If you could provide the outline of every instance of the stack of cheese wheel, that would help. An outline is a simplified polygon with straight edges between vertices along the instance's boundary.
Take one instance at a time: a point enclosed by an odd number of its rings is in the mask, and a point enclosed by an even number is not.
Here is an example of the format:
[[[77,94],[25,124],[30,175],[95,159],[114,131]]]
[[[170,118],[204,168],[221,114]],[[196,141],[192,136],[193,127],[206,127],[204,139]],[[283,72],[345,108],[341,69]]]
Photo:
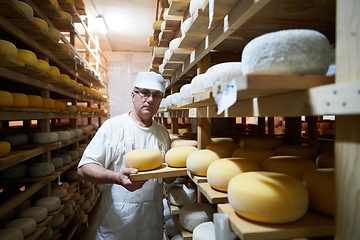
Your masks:
[[[165,162],[171,167],[186,167],[186,161],[189,155],[193,152],[199,150],[195,147],[193,146],[178,146],[180,147],[171,148],[165,155]]]
[[[219,157],[220,158],[224,158],[231,157],[233,156],[233,152],[240,147],[239,145],[233,142],[219,142],[221,143],[216,143],[210,144],[205,148],[216,153]]]
[[[264,161],[262,165],[262,170],[265,171],[282,173],[287,174],[301,180],[304,176],[306,174],[310,171],[316,169],[317,167],[315,163],[309,159],[293,156],[272,156]]]
[[[186,161],[186,166],[187,168],[192,174],[200,176],[206,176],[207,170],[211,163],[221,158],[216,154],[216,153],[210,150],[206,149],[200,149],[202,150],[195,151],[191,153],[188,157]]]
[[[334,157],[335,159],[334,152],[324,152],[320,154],[319,154],[316,159],[316,162],[315,162],[319,169],[320,168],[334,168],[335,166],[335,162]]]
[[[12,43],[8,41],[0,39],[0,54],[2,54],[7,55],[12,57],[17,58],[18,54],[18,52],[16,46]]]
[[[182,207],[179,212],[179,222],[182,227],[186,230],[192,232],[199,224],[213,220],[213,215],[215,212],[215,210],[211,205],[203,203],[191,203]]]
[[[11,107],[13,104],[13,96],[10,92],[6,91],[1,91],[0,89],[0,106],[9,107]]]
[[[29,50],[23,49],[17,49],[18,53],[17,58],[25,63],[26,64],[35,67],[37,66],[37,57],[35,53]]]
[[[1,171],[0,172],[0,178],[5,179],[13,179],[25,177],[27,174],[27,165],[22,163],[20,163],[13,166],[7,168]]]
[[[303,181],[308,190],[309,196],[309,207],[314,210],[320,213],[324,214],[328,216],[334,217],[336,209],[336,205],[335,182],[335,172],[334,168],[326,168],[322,169],[316,169],[309,172],[304,176]]]
[[[191,146],[196,147],[198,146],[198,142],[195,140],[186,140],[178,139],[180,140],[176,140],[172,141],[171,146],[171,148],[173,148],[181,146]]]
[[[245,47],[242,54],[242,61],[244,74],[254,73],[269,74],[311,75],[325,75],[329,67],[331,60],[331,48],[328,39],[321,33],[314,30],[304,29],[289,29],[265,34],[251,40]]]
[[[251,136],[244,135],[246,136],[243,136],[239,137],[238,142],[241,148],[250,147],[254,148],[267,149],[275,150],[278,147],[282,145],[282,140],[278,138],[272,137]]]
[[[29,99],[27,95],[22,93],[11,93],[12,95],[13,100],[13,104],[12,107],[28,108],[27,107],[29,106]]]
[[[298,156],[303,158],[307,158],[315,162],[318,154],[315,148],[305,146],[297,145],[282,145],[284,146],[280,146],[275,149],[275,153],[276,155],[293,156]]]
[[[32,218],[18,218],[9,222],[4,225],[4,228],[16,228],[20,230],[25,238],[29,236],[35,232],[36,228],[36,221]]]
[[[301,218],[306,212],[308,208],[308,192],[304,184],[299,180],[291,176],[285,174],[269,172],[255,171],[238,174],[230,180],[228,187],[228,199],[230,204],[237,214],[250,220],[263,223],[281,224],[295,221]]]
[[[37,163],[33,163],[33,164],[29,166],[28,171],[29,176],[32,177],[43,177],[51,175],[55,171],[55,167],[53,163],[51,162],[39,162]]]
[[[232,155],[234,157],[238,157],[251,160],[256,162],[261,166],[264,160],[270,157],[275,155],[275,153],[274,151],[270,149],[266,149],[249,147],[244,147],[246,148],[239,148],[234,151]]]
[[[134,168],[139,170],[137,171],[143,171],[150,170],[158,168],[162,165],[162,155],[160,151],[156,149],[138,149],[127,152],[124,157],[124,164],[126,168]]]
[[[205,76],[204,87],[207,91],[212,91],[214,87],[219,87],[221,92],[226,89],[226,86],[234,79],[236,79],[236,81],[241,80],[242,72],[242,63],[240,62],[227,62],[223,63],[217,64],[211,67],[205,72]]]
[[[207,175],[207,180],[211,187],[215,189],[220,191],[227,192],[228,188],[228,184],[231,179],[235,176],[241,173],[252,171],[257,171],[261,170],[259,164],[254,161],[248,159],[238,158],[222,158],[211,163],[208,167],[206,177]]]
[[[188,183],[190,184],[186,184],[174,185],[168,189],[168,197],[169,201],[172,205],[179,206],[183,206],[190,203],[194,203],[196,201],[197,197],[197,190],[195,185]]]
[[[11,146],[9,142],[5,141],[0,141],[0,157],[3,157],[9,154],[11,150]]]
[[[31,6],[28,4],[24,2],[20,1],[16,1],[16,6],[24,13],[27,18],[31,20],[34,16],[34,12]]]
[[[35,220],[37,224],[45,220],[48,214],[48,211],[46,207],[40,206],[34,206],[22,210],[16,215],[20,218],[31,218]]]

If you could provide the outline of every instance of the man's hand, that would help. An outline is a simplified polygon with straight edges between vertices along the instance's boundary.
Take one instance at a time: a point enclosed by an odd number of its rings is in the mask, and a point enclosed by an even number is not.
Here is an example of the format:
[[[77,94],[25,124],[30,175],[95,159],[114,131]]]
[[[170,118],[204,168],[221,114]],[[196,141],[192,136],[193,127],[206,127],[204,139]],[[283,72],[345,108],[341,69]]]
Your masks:
[[[130,174],[133,174],[138,172],[138,170],[134,168],[124,168],[119,174],[119,180],[118,184],[122,185],[123,186],[128,190],[132,192],[136,190],[141,188],[147,180],[133,181],[130,180]]]

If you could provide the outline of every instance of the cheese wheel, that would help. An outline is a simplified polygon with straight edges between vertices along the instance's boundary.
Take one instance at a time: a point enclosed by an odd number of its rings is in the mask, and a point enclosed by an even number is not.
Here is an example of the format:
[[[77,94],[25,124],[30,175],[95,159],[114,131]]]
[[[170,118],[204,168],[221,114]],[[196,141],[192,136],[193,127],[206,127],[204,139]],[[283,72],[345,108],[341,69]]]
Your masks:
[[[51,162],[38,162],[40,163],[35,163],[31,165],[30,166],[28,169],[28,173],[30,177],[44,177],[52,174],[55,170],[54,164]]]
[[[60,110],[61,111],[65,111],[66,109],[65,104],[62,102],[58,100],[55,100],[54,103],[54,109]]]
[[[48,33],[51,39],[52,39],[57,42],[60,40],[61,35],[60,31],[55,28],[49,27],[48,28]]]
[[[56,187],[56,188],[51,189],[51,196],[55,196],[61,198],[59,199],[66,197],[68,192],[65,188],[60,187]]]
[[[78,151],[77,151],[69,150],[71,151],[66,151],[66,154],[70,155],[72,160],[77,160],[79,158],[79,154]]]
[[[16,228],[22,231],[23,236],[25,237],[29,236],[36,231],[36,222],[34,219],[30,218],[19,218],[9,222],[4,225],[4,228]]]
[[[210,144],[205,148],[212,151],[218,154],[219,158],[223,158],[232,157],[234,151],[241,147],[237,144],[232,142],[225,142],[221,143],[216,143]]]
[[[279,224],[292,222],[298,220],[306,213],[308,206],[308,193],[306,187],[300,180],[288,175],[279,173],[255,171],[238,174],[230,180],[228,187],[228,199],[230,204],[234,209],[236,213],[243,217],[256,222]]]
[[[204,0],[192,0],[191,2],[190,0],[189,9],[189,13],[192,17],[200,8],[205,7],[204,4],[207,2]]]
[[[326,168],[322,169],[316,169],[309,172],[304,176],[303,181],[308,190],[309,196],[309,207],[313,210],[331,217],[335,217],[336,207],[336,203],[335,180],[335,172],[334,168]]]
[[[89,200],[86,200],[81,204],[80,209],[85,211],[90,208],[90,204]]]
[[[243,75],[242,70],[242,63],[240,62],[226,62],[224,63],[220,63],[215,65],[211,67],[205,72],[205,76],[204,87],[207,90],[213,90],[214,87],[220,86],[220,91],[224,91],[222,90],[225,89],[226,85],[230,83],[233,79],[239,80],[243,79],[240,77]]]
[[[320,154],[319,154],[316,159],[316,164],[318,167],[319,168],[334,168],[335,166],[335,159],[334,152],[324,152]]]
[[[13,96],[10,92],[6,91],[1,91],[0,89],[0,106],[2,106],[11,107],[13,104]]]
[[[91,186],[93,184],[91,182],[87,181],[80,181],[80,188],[87,188]]]
[[[315,148],[297,145],[282,145],[284,146],[280,146],[275,149],[275,153],[276,155],[293,156],[298,156],[303,158],[307,158],[315,162],[318,154]]]
[[[50,68],[50,66],[48,62],[44,60],[40,59],[37,59],[37,61],[36,68],[47,73],[49,72]]]
[[[27,95],[29,102],[29,103],[28,107],[31,108],[41,108],[43,103],[43,98],[39,96],[35,95]]]
[[[53,235],[53,231],[51,227],[47,227],[39,236],[37,239],[38,240],[48,240],[52,239]]]
[[[153,24],[153,29],[157,29],[160,30],[161,26],[161,24],[165,21],[163,20],[157,20],[159,21],[155,21]]]
[[[316,169],[317,167],[315,163],[309,159],[291,156],[272,156],[264,161],[262,165],[262,170],[265,171],[282,173],[287,174],[296,178],[300,180],[302,180],[303,176],[310,171]]]
[[[220,191],[227,192],[229,182],[232,178],[238,174],[250,171],[257,171],[261,170],[259,164],[254,161],[248,159],[238,158],[225,158],[214,161],[210,164],[207,170],[207,175],[206,173],[207,180],[211,187],[215,189]]]
[[[60,213],[60,214],[54,217],[50,224],[50,225],[52,228],[60,226],[64,221],[65,219],[64,214]]]
[[[71,130],[67,130],[70,132],[71,136],[71,138],[75,138],[76,136],[75,137],[75,132]]]
[[[57,156],[57,157],[61,157],[63,160],[63,164],[65,165],[71,163],[72,161],[71,155],[67,154],[60,154],[58,155]]]
[[[81,198],[80,194],[77,192],[75,192],[71,198],[71,200],[75,201],[76,202]]]
[[[79,148],[74,148],[71,150],[76,151],[77,151],[79,155],[80,158],[82,156],[85,149],[86,148],[77,147]]]
[[[66,141],[71,140],[71,135],[69,131],[56,131],[54,132],[58,134],[58,140],[61,141]]]
[[[53,143],[58,141],[58,134],[54,132],[36,132],[32,137],[32,141],[37,144],[46,144]]]
[[[23,240],[24,238],[24,236],[21,230],[17,228],[2,228],[4,229],[0,229],[0,239],[5,240]]]
[[[250,147],[247,147],[243,148],[239,148],[234,151],[232,155],[234,157],[238,157],[251,160],[254,161],[260,165],[258,166],[261,166],[264,160],[270,157],[275,155],[275,152],[269,149],[254,148]]]
[[[216,211],[215,210],[211,205],[203,203],[191,203],[182,207],[179,212],[179,222],[182,227],[188,231],[192,232],[199,224],[213,220],[213,215]]]
[[[180,233],[179,229],[174,220],[171,216],[165,223],[165,229],[167,236],[172,237]]]
[[[70,105],[72,106],[67,105],[69,106],[66,106],[66,111],[69,111],[71,113],[75,113],[76,111],[76,106]]]
[[[52,182],[52,183],[51,187],[54,188],[63,188],[67,190],[68,190],[70,186],[68,182],[61,182],[59,186],[59,183],[57,181],[56,182]]]
[[[180,27],[181,33],[182,38],[184,35],[185,37],[186,32],[188,31],[191,26],[193,22],[193,19],[190,17],[188,18],[182,23]]]
[[[27,174],[27,165],[23,164],[24,163],[20,163],[13,166],[7,168],[1,171],[0,172],[0,177],[3,179],[13,179],[25,177]]]
[[[192,239],[195,240],[216,240],[215,233],[215,227],[213,222],[210,221],[199,224],[193,231]]]
[[[76,212],[71,220],[72,221],[78,221],[82,220],[85,216],[85,214],[84,210],[80,210],[76,211]]]
[[[169,202],[173,205],[179,206],[183,206],[190,203],[194,203],[196,201],[197,197],[197,190],[194,184],[182,184],[180,185],[175,185],[169,188],[168,191],[168,196]]]
[[[64,208],[62,212],[64,215],[66,217],[72,214],[73,210],[73,207],[71,203],[66,202],[64,205]]]
[[[33,19],[34,16],[34,12],[31,6],[30,5],[26,3],[21,1],[18,1],[15,3],[18,8],[23,12],[28,19]]]
[[[192,97],[191,92],[191,84],[189,83],[190,84],[185,84],[180,87],[180,94],[182,99],[188,98]]]
[[[22,93],[11,93],[13,98],[13,105],[11,106],[16,107],[20,107],[25,108],[29,106],[29,100],[27,96],[28,95],[26,95]]]
[[[59,68],[58,68],[55,66],[51,66],[48,68],[50,68],[48,72],[51,76],[56,77],[60,77],[60,72]]]
[[[28,142],[28,135],[23,133],[13,133],[9,134],[0,136],[0,140],[9,142],[12,146],[20,145],[24,144]]]
[[[52,156],[51,161],[54,165],[55,169],[58,168],[62,167],[63,165],[63,158],[59,157],[53,157]]]
[[[62,82],[70,83],[68,82],[70,82],[70,78],[69,75],[65,74],[60,74],[60,78]]]
[[[180,43],[182,39],[180,36],[179,38],[175,38],[170,41],[169,44],[169,51],[172,52],[177,49],[178,49]]]
[[[166,50],[168,50],[168,48],[166,47],[154,47],[154,55],[157,56],[163,56]]]
[[[270,74],[310,75],[325,75],[331,62],[331,48],[328,39],[321,33],[314,30],[304,29],[292,29],[268,33],[260,36],[250,41],[245,47],[242,54],[243,70],[245,74],[253,73]]]
[[[3,54],[17,58],[18,54],[18,52],[16,46],[12,43],[8,41],[0,39],[0,54]]]
[[[162,155],[160,151],[156,149],[138,149],[127,152],[124,157],[124,164],[126,168],[134,168],[139,170],[137,171],[143,171],[150,170],[158,168],[162,165]]]
[[[211,139],[211,144],[217,143],[221,143],[225,142],[226,143],[230,142],[234,142],[232,138],[228,137],[214,137],[212,138]]]
[[[182,235],[180,234],[179,234],[175,235],[175,236],[170,239],[172,240],[183,240]]]
[[[205,78],[205,74],[200,74],[196,76],[191,80],[191,94],[194,95],[205,92],[206,91],[204,86]]]
[[[191,153],[199,150],[195,147],[191,146],[178,146],[180,147],[173,148],[168,151],[165,155],[165,161],[169,166],[174,167],[186,167],[186,160],[190,153]]]
[[[274,150],[278,147],[282,145],[282,143],[281,139],[277,138],[270,137],[250,136],[241,136],[243,137],[239,137],[238,141],[241,148],[248,147],[265,149],[269,149]]]
[[[47,22],[42,19],[37,17],[33,17],[33,21],[38,25],[40,29],[46,33],[48,32],[48,26]]]
[[[9,154],[11,150],[11,146],[9,142],[5,141],[0,141],[0,157],[3,157]]]
[[[58,6],[58,1],[56,0],[50,0],[51,4],[54,5],[57,9],[59,5]]]
[[[50,196],[48,197],[44,197],[37,200],[34,205],[37,206],[42,206],[47,208],[48,212],[52,212],[59,209],[61,204],[61,201],[59,197],[54,196]]]
[[[27,208],[19,212],[17,215],[20,218],[31,218],[35,220],[37,224],[45,220],[48,214],[48,209],[42,206],[35,206],[33,207]]]
[[[37,57],[35,53],[29,50],[23,49],[17,49],[18,53],[18,54],[17,58],[22,61],[26,64],[36,67],[37,65]]]
[[[64,11],[59,11],[59,12],[61,16],[59,17],[54,17],[51,19],[58,19],[63,21],[72,22],[72,16],[68,13]]]
[[[188,157],[186,161],[186,166],[189,171],[195,175],[202,176],[206,176],[207,170],[210,164],[216,160],[220,159],[220,157],[214,152],[210,150],[206,149],[200,149],[202,150],[195,151],[191,153]]]
[[[171,146],[171,148],[173,148],[181,146],[192,146],[197,147],[198,143],[196,140],[183,140],[179,139],[181,140],[176,140],[172,141]]]

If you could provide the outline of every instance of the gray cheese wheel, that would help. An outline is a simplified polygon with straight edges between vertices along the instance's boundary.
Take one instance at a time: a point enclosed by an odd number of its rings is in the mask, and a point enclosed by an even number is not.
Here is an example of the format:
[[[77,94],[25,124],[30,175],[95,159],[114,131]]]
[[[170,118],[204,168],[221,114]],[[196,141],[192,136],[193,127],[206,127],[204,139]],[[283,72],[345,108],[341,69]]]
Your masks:
[[[216,211],[215,210],[211,205],[203,203],[191,203],[182,207],[179,212],[179,221],[181,226],[188,231],[193,232],[194,229],[200,224],[204,222],[212,221],[213,219],[213,215]]]

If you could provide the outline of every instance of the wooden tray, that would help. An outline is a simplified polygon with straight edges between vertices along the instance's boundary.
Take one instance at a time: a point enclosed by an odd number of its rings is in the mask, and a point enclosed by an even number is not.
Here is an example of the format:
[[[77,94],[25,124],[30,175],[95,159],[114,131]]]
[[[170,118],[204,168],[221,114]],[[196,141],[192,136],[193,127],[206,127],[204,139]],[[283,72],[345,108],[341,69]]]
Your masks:
[[[335,230],[334,219],[329,217],[324,216],[311,211],[309,211],[300,219],[292,223],[284,224],[265,224],[253,222],[240,217],[236,213],[230,204],[218,204],[218,212],[227,214],[229,217],[231,228],[242,240],[262,240],[285,239],[301,238],[306,237],[329,236],[334,235]]]
[[[139,172],[135,174],[131,174],[129,178],[133,181],[144,180],[159,178],[172,177],[182,176],[187,175],[187,169],[185,168],[178,168],[170,167],[165,163],[163,163],[161,167],[157,169],[146,171]]]
[[[198,183],[198,188],[202,194],[206,197],[211,204],[228,203],[228,197],[227,193],[215,190],[211,186],[208,182],[204,182],[202,183]]]

